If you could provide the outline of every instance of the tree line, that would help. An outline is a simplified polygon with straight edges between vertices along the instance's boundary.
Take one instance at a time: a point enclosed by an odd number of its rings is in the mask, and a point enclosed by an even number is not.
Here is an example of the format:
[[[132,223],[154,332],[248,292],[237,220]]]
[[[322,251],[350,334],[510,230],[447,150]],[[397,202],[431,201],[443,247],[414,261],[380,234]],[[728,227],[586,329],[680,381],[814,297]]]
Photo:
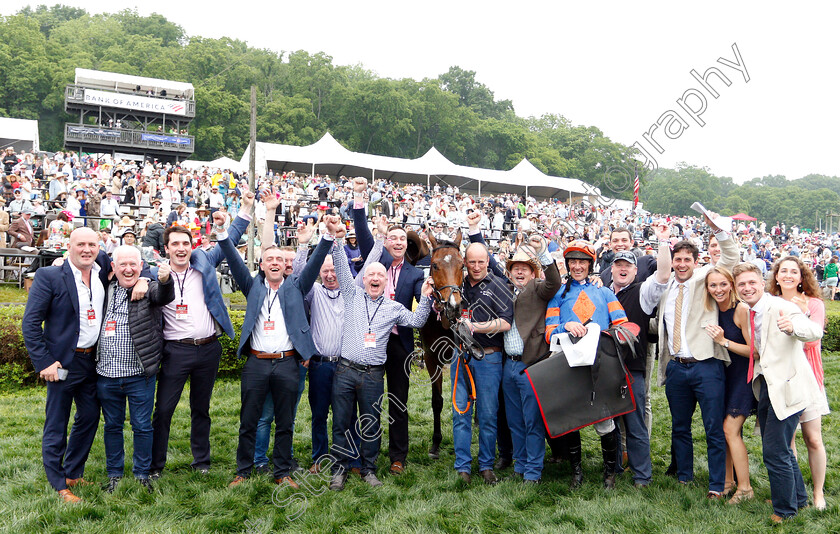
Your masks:
[[[64,123],[77,120],[63,111],[64,86],[73,82],[76,67],[188,82],[195,86],[196,115],[189,132],[196,137],[195,159],[212,159],[224,155],[238,159],[248,145],[250,86],[258,87],[257,140],[302,146],[317,141],[327,130],[349,150],[405,158],[420,157],[433,145],[449,160],[462,165],[508,170],[525,157],[546,174],[579,179],[607,190],[606,169],[633,169],[633,149],[608,138],[598,127],[573,124],[560,114],[524,118],[517,116],[510,100],[497,100],[492,90],[476,80],[476,73],[455,65],[434,79],[385,79],[359,65],[336,65],[325,52],[277,51],[250,47],[245,42],[227,37],[211,38],[186,35],[182,27],[158,14],[140,16],[135,9],[109,14],[91,14],[81,8],[40,5],[0,20],[0,115],[39,120],[42,149],[53,151],[62,148]],[[683,198],[699,192],[709,205],[724,210],[730,205],[753,211],[768,207],[748,191],[793,188],[801,193],[778,193],[783,198],[796,200],[784,214],[800,225],[814,219],[810,195],[819,195],[799,182],[737,185],[692,166],[672,170],[661,169],[649,179],[642,175],[642,197],[649,209],[677,214],[689,213]],[[819,199],[837,211],[837,193]],[[617,194],[631,199],[632,187]],[[697,187],[702,181],[712,189]]]

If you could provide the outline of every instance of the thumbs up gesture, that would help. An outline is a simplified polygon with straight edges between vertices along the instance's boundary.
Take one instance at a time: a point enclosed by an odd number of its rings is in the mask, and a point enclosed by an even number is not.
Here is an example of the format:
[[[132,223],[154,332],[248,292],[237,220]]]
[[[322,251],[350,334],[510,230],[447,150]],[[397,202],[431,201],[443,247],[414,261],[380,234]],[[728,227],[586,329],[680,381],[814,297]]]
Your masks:
[[[794,331],[792,323],[789,316],[786,316],[782,310],[779,310],[779,317],[777,321],[777,325],[780,330],[787,335],[791,335]]]

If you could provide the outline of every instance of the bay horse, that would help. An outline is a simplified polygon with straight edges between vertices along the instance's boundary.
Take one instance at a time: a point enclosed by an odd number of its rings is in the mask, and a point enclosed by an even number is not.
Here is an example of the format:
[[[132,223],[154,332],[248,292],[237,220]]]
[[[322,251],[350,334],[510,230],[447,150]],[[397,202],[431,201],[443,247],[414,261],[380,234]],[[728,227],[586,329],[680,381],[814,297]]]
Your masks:
[[[464,258],[460,250],[462,234],[459,228],[452,241],[437,240],[430,231],[426,234],[432,247],[430,251],[425,241],[416,232],[408,232],[408,243],[406,258],[413,264],[430,253],[430,274],[434,282],[433,301],[433,310],[424,326],[419,331],[422,352],[407,360],[407,366],[416,361],[428,372],[432,389],[433,433],[429,456],[435,459],[439,458],[439,450],[442,439],[441,424],[441,414],[443,406],[442,384],[444,371],[453,360],[456,354],[462,350],[467,350],[474,358],[481,359],[484,354],[482,349],[477,346],[466,326],[459,322],[462,312],[462,288],[465,272]]]

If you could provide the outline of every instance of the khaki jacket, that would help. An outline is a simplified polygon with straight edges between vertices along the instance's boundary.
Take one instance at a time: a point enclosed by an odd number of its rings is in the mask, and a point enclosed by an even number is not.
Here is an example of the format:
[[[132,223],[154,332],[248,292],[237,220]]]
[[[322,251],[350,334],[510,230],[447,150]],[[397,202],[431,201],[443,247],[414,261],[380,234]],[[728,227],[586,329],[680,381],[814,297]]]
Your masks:
[[[692,356],[699,360],[715,357],[729,364],[730,360],[728,351],[721,346],[714,343],[711,337],[705,332],[705,326],[710,324],[718,325],[718,310],[716,306],[711,310],[705,310],[705,278],[711,267],[707,266],[695,270],[693,276],[687,283],[691,297],[688,316],[682,320],[686,321],[686,335],[684,340]],[[675,287],[669,287],[663,294],[658,305],[659,366],[658,375],[658,385],[663,386],[665,382],[667,365],[671,359],[671,355],[664,320],[665,304],[671,291],[675,291]],[[731,271],[739,260],[739,254],[738,245],[731,235],[729,239],[719,240],[721,248],[721,257],[717,265]],[[674,279],[673,272],[668,283],[672,283]]]
[[[767,307],[762,318],[758,351],[759,355],[755,365],[755,373],[752,385],[755,398],[759,396],[759,385],[756,379],[760,371],[767,384],[769,399],[777,418],[783,420],[811,406],[825,406],[826,398],[819,388],[812,369],[805,356],[803,343],[820,339],[823,334],[822,327],[805,316],[798,306],[779,297],[769,296]],[[792,335],[787,335],[778,328],[777,323],[781,310],[793,323],[794,331]]]

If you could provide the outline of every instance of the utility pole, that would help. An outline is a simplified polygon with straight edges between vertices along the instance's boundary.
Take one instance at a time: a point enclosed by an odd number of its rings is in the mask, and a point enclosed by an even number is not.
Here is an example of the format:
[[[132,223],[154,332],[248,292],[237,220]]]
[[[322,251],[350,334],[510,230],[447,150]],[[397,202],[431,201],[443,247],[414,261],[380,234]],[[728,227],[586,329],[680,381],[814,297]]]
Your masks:
[[[249,190],[256,195],[255,187],[256,161],[256,86],[252,85],[250,99],[250,142],[249,171]],[[248,226],[247,239],[247,264],[250,271],[255,269],[254,243],[256,227],[256,221],[254,221]]]

